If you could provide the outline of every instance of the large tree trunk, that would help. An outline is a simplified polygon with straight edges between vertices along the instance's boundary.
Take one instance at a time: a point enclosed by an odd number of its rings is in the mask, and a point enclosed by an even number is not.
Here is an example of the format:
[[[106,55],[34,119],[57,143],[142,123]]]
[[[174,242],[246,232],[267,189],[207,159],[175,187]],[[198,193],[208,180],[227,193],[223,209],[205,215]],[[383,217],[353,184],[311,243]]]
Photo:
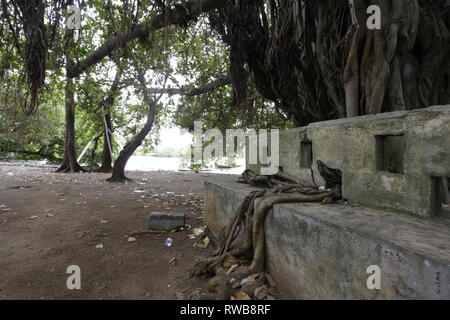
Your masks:
[[[449,25],[446,26],[439,9],[443,2],[436,1],[435,3],[416,0],[382,0],[372,1],[361,0],[355,1],[356,14],[361,34],[358,46],[359,54],[359,79],[360,83],[359,114],[350,114],[350,116],[395,111],[407,110],[439,104],[445,104],[450,102],[445,92],[449,88],[443,79],[449,78],[450,70],[446,67],[447,63],[444,57],[450,55],[449,36]],[[379,5],[381,12],[381,30],[368,30],[365,25],[368,17],[366,11],[369,4]],[[351,47],[348,53],[349,58],[354,54],[355,48]],[[345,83],[345,89],[349,90],[354,83]],[[348,99],[347,104],[354,104],[355,100]]]
[[[73,86],[73,81],[71,78],[67,78],[66,81],[65,96],[66,94],[65,115],[65,123],[66,127],[65,130],[64,153],[64,158],[62,163],[57,172],[79,172],[83,170],[77,161],[75,147],[75,108],[76,106],[74,97]]]
[[[134,136],[130,142],[128,142],[120,153],[118,158],[115,160],[114,165],[112,177],[107,180],[113,182],[121,182],[129,180],[125,175],[125,167],[127,162],[136,149],[141,145],[143,141],[151,130],[153,126],[156,114],[156,108],[157,100],[152,99],[152,98],[147,87],[143,70],[138,66],[136,66],[138,75],[138,79],[142,88],[144,100],[148,105],[148,111],[146,124],[144,126],[138,134]]]
[[[104,122],[105,124],[103,142],[102,160],[100,168],[97,169],[96,172],[102,172],[107,173],[112,172],[113,169],[112,164],[112,157],[111,153],[112,149],[111,141],[112,137],[110,131],[112,127],[111,119],[111,115],[109,113],[104,115]]]
[[[77,172],[84,171],[78,163],[77,160],[75,148],[75,114],[76,104],[74,94],[74,83],[72,78],[67,75],[68,71],[74,64],[72,54],[74,34],[74,30],[67,30],[65,37],[64,53],[66,66],[66,76],[65,99],[65,126],[64,157],[63,161],[57,172]],[[69,4],[73,4],[73,1],[69,1]]]
[[[136,136],[133,137],[131,141],[127,143],[120,153],[117,159],[115,160],[114,165],[112,177],[107,180],[113,182],[123,182],[129,180],[125,175],[125,167],[127,162],[137,148],[141,145],[143,141],[151,130],[152,129],[155,117],[155,106],[152,104],[149,108],[146,124],[145,125]]]
[[[123,70],[120,64],[120,61],[116,61],[117,71],[113,82],[107,95],[105,100],[101,102],[100,106],[102,114],[102,120],[104,128],[104,132],[102,160],[101,167],[95,171],[100,172],[110,173],[113,169],[111,164],[112,162],[112,133],[111,135],[112,125],[111,115],[110,112],[114,105],[115,97],[117,90],[118,92],[121,77]]]

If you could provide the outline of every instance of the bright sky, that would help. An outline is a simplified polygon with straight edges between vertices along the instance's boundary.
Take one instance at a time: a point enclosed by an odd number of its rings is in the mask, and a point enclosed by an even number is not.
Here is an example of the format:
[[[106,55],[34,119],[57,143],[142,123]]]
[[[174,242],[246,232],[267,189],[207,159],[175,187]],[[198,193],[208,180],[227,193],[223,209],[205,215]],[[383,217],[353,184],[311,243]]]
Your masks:
[[[185,149],[189,147],[192,142],[192,134],[180,128],[175,127],[173,128],[161,128],[160,137],[160,142],[156,148],[156,150],[163,150],[168,148]]]

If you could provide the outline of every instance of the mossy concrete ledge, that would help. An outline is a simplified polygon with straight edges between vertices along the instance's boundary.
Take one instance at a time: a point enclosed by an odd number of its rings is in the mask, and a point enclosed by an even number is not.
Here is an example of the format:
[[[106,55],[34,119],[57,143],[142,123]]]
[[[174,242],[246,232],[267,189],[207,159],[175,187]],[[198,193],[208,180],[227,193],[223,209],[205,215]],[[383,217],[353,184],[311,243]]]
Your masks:
[[[317,167],[317,160],[321,160],[329,167],[341,169],[343,174],[342,196],[353,204],[408,213],[415,216],[428,217],[442,216],[439,180],[450,176],[450,106],[435,106],[429,108],[389,113],[314,123],[306,127],[280,131],[279,148],[279,166],[284,172],[307,180],[320,186],[324,184]],[[247,155],[246,166],[258,173],[263,165],[251,164]],[[247,142],[247,154],[249,153],[249,147]]]
[[[279,288],[288,298],[297,299],[450,299],[450,226],[447,221],[432,219],[424,219],[404,214],[341,204],[326,205],[297,203],[299,204],[277,204],[265,219],[267,268],[277,282]],[[205,199],[206,221],[209,227],[217,235],[230,219],[245,196],[254,188],[235,182],[238,177],[232,176],[215,181],[206,182],[206,195]],[[381,273],[381,289],[371,289],[367,288],[367,281],[371,274],[367,272],[367,268],[374,265],[379,266]]]

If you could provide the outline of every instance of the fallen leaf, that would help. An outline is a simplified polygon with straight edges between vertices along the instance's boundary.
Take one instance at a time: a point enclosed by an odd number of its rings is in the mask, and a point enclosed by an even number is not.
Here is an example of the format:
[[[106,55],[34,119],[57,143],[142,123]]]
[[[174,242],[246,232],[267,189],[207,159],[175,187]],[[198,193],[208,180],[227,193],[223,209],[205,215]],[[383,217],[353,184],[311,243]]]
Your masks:
[[[249,295],[248,296],[245,292],[241,291],[238,291],[234,296],[236,300],[252,300]]]
[[[231,273],[238,267],[239,267],[239,264],[236,264],[232,265],[228,271],[227,270],[226,274],[230,274]]]
[[[135,242],[138,240],[136,238],[132,237],[128,237],[128,242]]]
[[[177,259],[177,257],[172,257],[174,258],[170,259],[169,264],[175,263]]]
[[[186,299],[184,294],[180,292],[176,292],[176,296],[177,300],[184,300]]]
[[[333,203],[333,198],[329,196],[325,197],[321,203],[324,204],[329,204]]]

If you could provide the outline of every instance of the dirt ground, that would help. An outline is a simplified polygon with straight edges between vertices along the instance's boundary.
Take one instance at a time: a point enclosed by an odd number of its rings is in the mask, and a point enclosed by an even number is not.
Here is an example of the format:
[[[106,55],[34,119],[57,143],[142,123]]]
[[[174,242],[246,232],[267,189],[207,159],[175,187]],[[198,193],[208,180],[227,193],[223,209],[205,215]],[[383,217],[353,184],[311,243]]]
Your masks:
[[[150,212],[186,212],[186,222],[194,228],[203,226],[203,183],[215,175],[206,173],[180,172],[129,172],[128,176],[134,181],[124,184],[112,184],[105,181],[109,174],[92,173],[66,174],[54,173],[54,169],[5,165],[0,165],[0,299],[178,299],[187,298],[189,294],[205,285],[205,279],[188,278],[188,272],[195,262],[211,254],[212,248],[193,247],[196,240],[188,238],[192,231],[183,231],[167,234],[141,234],[134,236],[138,241],[128,242],[129,232],[145,230],[147,225],[147,217]],[[69,265],[78,265],[81,270],[81,290],[67,290],[66,281],[69,276],[66,272]],[[167,248],[165,241],[169,236],[173,238],[173,245]]]

